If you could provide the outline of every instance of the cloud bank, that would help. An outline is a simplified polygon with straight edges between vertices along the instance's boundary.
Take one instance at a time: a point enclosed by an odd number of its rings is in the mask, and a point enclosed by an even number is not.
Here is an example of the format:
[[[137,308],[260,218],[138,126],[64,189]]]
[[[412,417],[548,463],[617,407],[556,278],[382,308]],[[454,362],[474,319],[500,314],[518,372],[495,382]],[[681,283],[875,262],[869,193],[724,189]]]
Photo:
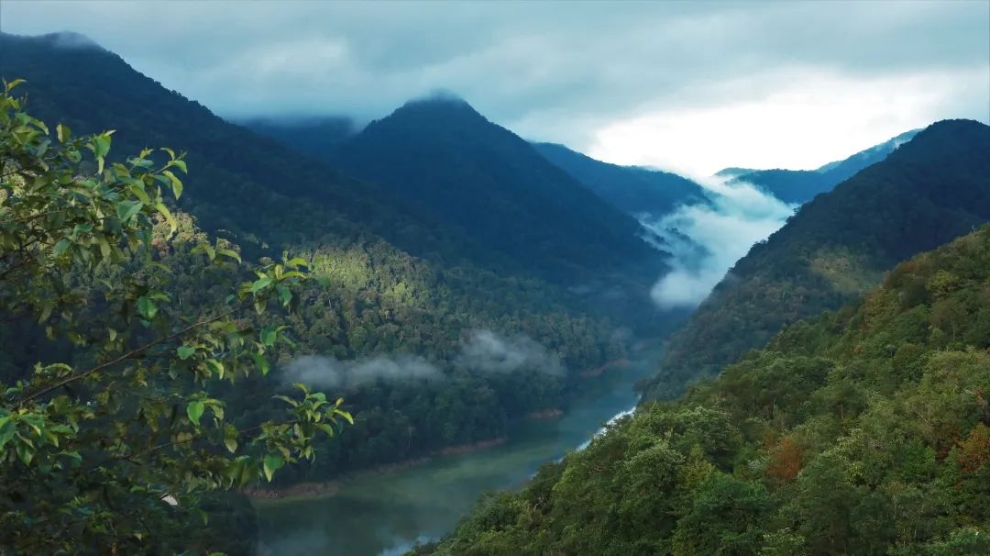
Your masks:
[[[674,269],[658,281],[651,290],[651,298],[661,308],[693,307],[703,301],[731,267],[757,242],[765,239],[784,224],[795,208],[780,201],[751,184],[743,183],[727,184],[722,178],[693,178],[707,189],[713,206],[701,205],[681,206],[673,213],[659,217],[645,217],[641,221],[644,226],[666,240],[665,248],[674,255]]]
[[[557,3],[351,2],[274,1],[224,2],[50,0],[43,2],[0,2],[0,20],[6,33],[35,34],[72,30],[85,34],[155,79],[229,118],[281,115],[352,115],[363,121],[381,117],[408,100],[441,88],[454,91],[492,120],[534,140],[563,143],[613,163],[653,165],[680,171],[682,165],[706,174],[727,166],[772,167],[813,167],[941,118],[966,117],[990,121],[986,100],[990,94],[990,4],[984,1],[894,0],[843,2],[577,2],[562,10]]]
[[[341,361],[331,357],[315,355],[305,355],[297,358],[284,366],[282,378],[285,383],[300,382],[314,387],[334,389],[352,389],[378,381],[396,382],[405,381],[438,380],[444,376],[438,367],[422,357],[409,355],[383,356],[347,361]],[[529,337],[522,335],[507,337],[489,330],[476,330],[471,333],[467,341],[463,343],[453,362],[455,366],[475,373],[490,374],[506,374],[518,371],[533,371],[562,376],[564,368],[557,356]]]
[[[332,357],[305,355],[297,358],[284,367],[283,379],[289,383],[299,382],[315,387],[335,389],[351,389],[380,380],[392,382],[399,381],[428,380],[443,376],[436,367],[421,357],[414,356],[380,357],[351,361],[340,361]]]
[[[472,333],[468,342],[463,345],[459,354],[454,361],[455,365],[483,373],[507,373],[522,369],[531,369],[555,375],[562,375],[564,370],[558,356],[549,352],[541,345],[530,338],[521,335],[510,338],[505,337],[488,330],[480,330]]]

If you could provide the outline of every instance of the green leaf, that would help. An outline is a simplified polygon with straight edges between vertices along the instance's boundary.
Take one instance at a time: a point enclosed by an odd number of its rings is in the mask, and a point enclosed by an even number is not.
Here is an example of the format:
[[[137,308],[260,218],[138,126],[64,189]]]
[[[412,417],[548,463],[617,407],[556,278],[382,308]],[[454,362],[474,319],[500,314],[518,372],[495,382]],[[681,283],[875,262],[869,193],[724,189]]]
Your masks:
[[[154,318],[158,311],[158,307],[149,297],[144,296],[138,299],[138,310],[141,316],[148,320],[150,320]]]
[[[187,414],[191,422],[198,426],[205,409],[205,405],[202,401],[196,400],[188,403],[187,408]]]
[[[63,238],[55,244],[53,253],[56,257],[62,254],[72,243],[68,238]]]
[[[267,276],[259,279],[253,283],[250,289],[250,293],[254,294],[263,289],[272,283],[272,278]]]
[[[277,334],[275,330],[270,328],[266,328],[261,331],[260,335],[261,341],[264,346],[273,346],[275,343],[277,338]]]
[[[238,442],[236,438],[232,437],[224,438],[224,444],[225,446],[231,454],[235,453],[238,447]]]
[[[283,306],[288,306],[292,298],[292,294],[290,290],[285,286],[281,284],[277,284],[275,288],[278,294],[279,299]]]
[[[269,364],[265,357],[257,353],[251,353],[256,365],[259,367],[263,376],[267,375],[270,369]]]
[[[186,162],[184,160],[180,159],[176,159],[171,162],[184,173],[188,173],[187,168]]]
[[[217,254],[222,255],[235,260],[239,263],[243,262],[240,256],[237,252],[229,249],[217,249],[216,252]]]
[[[348,412],[341,410],[335,410],[334,413],[339,416],[346,420],[349,424],[353,425],[354,421],[353,416]]]
[[[0,451],[9,442],[16,432],[16,425],[8,415],[4,417],[0,417]]]
[[[271,482],[274,473],[279,469],[284,466],[285,462],[283,456],[278,453],[265,455],[263,462],[263,467],[264,473],[268,481]]]
[[[110,148],[111,142],[109,135],[105,133],[94,137],[94,153],[97,158],[104,158],[108,153]]]
[[[196,352],[196,348],[190,346],[182,345],[177,350],[177,354],[181,360],[185,360],[192,356]]]
[[[67,126],[63,124],[58,124],[56,127],[56,132],[58,140],[63,143],[67,141],[71,136],[71,129]]]
[[[118,218],[122,223],[126,223],[136,214],[141,210],[144,205],[141,201],[120,201],[116,206]]]
[[[167,176],[170,182],[173,193],[176,199],[180,198],[183,192],[183,185],[180,179],[174,175],[174,173],[169,170],[163,170],[161,173]]]
[[[165,207],[164,203],[159,202],[155,204],[155,209],[161,214],[165,217],[166,221],[170,227],[170,233],[173,234],[175,233],[178,227],[177,221],[166,206]]]

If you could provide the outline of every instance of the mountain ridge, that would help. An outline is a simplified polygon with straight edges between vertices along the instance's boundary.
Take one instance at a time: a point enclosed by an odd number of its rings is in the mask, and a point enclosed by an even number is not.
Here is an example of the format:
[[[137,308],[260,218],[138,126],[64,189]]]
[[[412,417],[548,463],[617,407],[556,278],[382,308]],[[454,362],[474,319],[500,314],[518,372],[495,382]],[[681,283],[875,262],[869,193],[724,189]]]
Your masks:
[[[885,271],[904,259],[958,237],[990,219],[990,151],[990,127],[974,120],[944,120],[929,126],[882,161],[863,170],[828,192],[801,206],[794,216],[765,242],[756,245],[732,267],[712,293],[671,338],[658,376],[643,386],[651,397],[669,397],[678,391],[676,385],[697,376],[711,376],[748,349],[760,347],[782,326],[827,309],[835,309],[878,283]]]
[[[545,160],[531,145],[508,130],[489,121],[461,99],[433,98],[410,101],[386,117],[372,122],[332,153],[329,159],[349,173],[382,186],[441,221],[523,263],[540,260],[553,267],[552,276],[591,277],[646,266],[647,274],[659,274],[664,269],[660,254],[639,237],[646,233],[633,218],[612,207],[562,170]]]
[[[710,204],[711,200],[705,193],[704,188],[696,183],[679,175],[661,170],[639,167],[623,166],[600,161],[560,144],[548,143],[533,143],[534,148],[549,161],[564,170],[599,196],[625,212],[637,216],[646,213],[655,215],[672,212],[677,206],[685,204]]]

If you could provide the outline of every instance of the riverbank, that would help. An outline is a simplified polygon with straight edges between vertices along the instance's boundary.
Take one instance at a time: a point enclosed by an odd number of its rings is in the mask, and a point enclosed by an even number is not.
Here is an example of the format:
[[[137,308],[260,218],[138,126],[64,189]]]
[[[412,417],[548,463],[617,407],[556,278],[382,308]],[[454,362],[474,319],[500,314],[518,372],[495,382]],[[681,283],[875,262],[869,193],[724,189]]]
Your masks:
[[[241,492],[253,500],[262,501],[290,501],[304,499],[323,498],[335,496],[347,482],[378,476],[390,475],[429,463],[437,456],[463,455],[494,448],[507,442],[508,437],[499,437],[474,443],[445,447],[425,456],[348,473],[330,481],[302,483],[281,488],[248,487]]]

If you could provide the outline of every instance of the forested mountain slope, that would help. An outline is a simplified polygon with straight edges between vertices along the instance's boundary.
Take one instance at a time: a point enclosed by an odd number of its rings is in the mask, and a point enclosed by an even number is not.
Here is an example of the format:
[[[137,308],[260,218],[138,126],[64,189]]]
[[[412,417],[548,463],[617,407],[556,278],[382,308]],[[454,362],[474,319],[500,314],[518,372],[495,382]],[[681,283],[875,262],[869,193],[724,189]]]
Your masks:
[[[809,555],[884,554],[899,556],[980,556],[990,553],[990,349],[990,225],[979,230],[933,252],[922,254],[892,270],[881,286],[853,305],[796,324],[779,333],[767,347],[726,368],[719,378],[697,385],[676,403],[648,403],[560,463],[546,465],[520,493],[502,493],[482,502],[448,539],[413,553],[442,555],[661,554]]]
[[[899,146],[911,140],[921,130],[912,130],[840,161],[829,163],[815,170],[786,170],[782,169],[758,170],[727,169],[718,173],[735,181],[753,183],[765,189],[784,202],[798,204],[809,201],[817,195],[831,190],[838,184],[854,175],[861,170],[884,159]]]
[[[322,158],[351,136],[357,132],[354,124],[351,120],[341,117],[328,117],[324,118],[311,118],[295,120],[287,119],[258,118],[235,122],[257,133],[274,139],[287,146],[315,157]]]
[[[432,98],[409,102],[385,118],[373,122],[334,153],[332,160],[340,167],[358,177],[383,185],[396,195],[484,245],[525,266],[546,269],[546,276],[556,279],[585,279],[615,272],[651,279],[663,268],[660,254],[640,238],[645,232],[634,219],[599,198],[593,192],[542,157],[531,145],[507,130],[488,121],[461,99]]]
[[[990,127],[972,120],[949,120],[935,123],[881,161],[800,208],[787,224],[763,243],[757,244],[737,263],[671,341],[658,377],[647,388],[651,397],[670,396],[686,378],[714,374],[748,350],[760,347],[782,326],[827,309],[834,309],[878,283],[883,272],[918,252],[927,250],[968,232],[990,218]]]
[[[550,162],[564,170],[599,196],[625,212],[634,215],[646,213],[659,215],[671,212],[679,205],[711,202],[701,186],[688,179],[675,174],[647,168],[622,166],[599,161],[561,145],[550,143],[533,143],[533,147]]]
[[[341,471],[415,457],[444,446],[501,437],[527,412],[566,406],[570,395],[582,385],[577,373],[622,356],[623,347],[614,334],[617,325],[586,310],[563,288],[532,277],[544,269],[525,268],[455,233],[427,215],[417,213],[383,189],[347,177],[319,162],[215,117],[207,109],[172,92],[133,70],[120,57],[94,46],[66,48],[57,36],[21,37],[0,34],[0,76],[28,80],[18,89],[31,97],[26,109],[50,124],[67,123],[76,134],[114,129],[111,158],[131,156],[150,146],[188,150],[189,173],[178,209],[196,217],[187,222],[190,234],[218,234],[238,245],[246,262],[266,256],[279,260],[283,252],[306,259],[313,280],[298,296],[300,308],[292,330],[299,343],[296,353],[328,357],[318,369],[332,392],[345,395],[357,423],[321,450],[318,469],[296,470],[323,479]],[[563,372],[548,373],[536,362],[504,372],[477,372],[457,359],[479,332],[489,332],[506,345],[540,346]],[[240,383],[237,397],[242,405],[229,410],[249,420],[269,410],[269,397],[283,382],[287,358],[267,380]],[[207,304],[216,291],[203,285],[197,266],[191,265],[176,278],[182,298]],[[16,342],[1,346],[0,362],[15,369],[51,346]],[[406,380],[426,367],[409,364],[412,356],[423,358],[442,380]],[[367,369],[372,380],[332,381],[342,370]]]

